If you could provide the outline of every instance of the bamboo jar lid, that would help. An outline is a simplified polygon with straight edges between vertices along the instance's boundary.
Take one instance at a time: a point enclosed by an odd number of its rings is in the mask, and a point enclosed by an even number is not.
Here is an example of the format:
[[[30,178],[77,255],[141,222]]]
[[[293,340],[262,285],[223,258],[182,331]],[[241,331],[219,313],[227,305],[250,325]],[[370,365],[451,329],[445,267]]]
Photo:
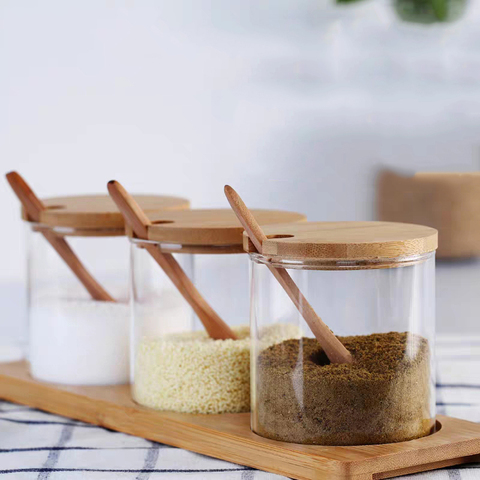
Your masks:
[[[306,222],[305,223],[267,226],[263,228],[264,232],[268,239],[262,246],[262,254],[290,259],[360,260],[391,259],[425,254],[437,250],[437,230],[432,228],[419,225],[385,222],[375,222]],[[248,252],[256,252],[255,248],[245,233],[244,235],[244,249]]]
[[[124,228],[124,218],[109,195],[84,195],[80,196],[56,197],[41,200],[47,208],[40,213],[40,224],[52,227],[61,227],[70,228],[81,231],[96,230],[122,230],[122,235]],[[189,201],[183,198],[170,196],[150,195],[135,195],[135,199],[147,214],[167,210],[180,210],[189,208]],[[22,207],[22,219],[29,221],[24,209]]]
[[[236,246],[236,252],[243,252],[242,243],[242,235],[243,229],[234,212],[230,209],[193,209],[188,210],[169,212],[157,212],[147,215],[152,223],[148,228],[148,240],[162,243],[189,246],[216,247],[221,246]],[[260,225],[266,225],[279,223],[286,224],[305,221],[307,216],[296,212],[270,210],[251,210]],[[132,232],[127,229],[128,235],[132,236]]]

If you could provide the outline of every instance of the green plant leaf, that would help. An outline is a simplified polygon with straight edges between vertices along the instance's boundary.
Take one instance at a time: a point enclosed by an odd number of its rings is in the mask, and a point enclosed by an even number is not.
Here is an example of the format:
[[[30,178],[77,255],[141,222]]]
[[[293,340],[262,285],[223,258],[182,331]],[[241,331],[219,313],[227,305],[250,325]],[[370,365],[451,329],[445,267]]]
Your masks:
[[[466,6],[467,0],[395,0],[394,7],[399,17],[403,20],[408,22],[428,24],[443,22],[451,22],[460,18],[464,11]]]

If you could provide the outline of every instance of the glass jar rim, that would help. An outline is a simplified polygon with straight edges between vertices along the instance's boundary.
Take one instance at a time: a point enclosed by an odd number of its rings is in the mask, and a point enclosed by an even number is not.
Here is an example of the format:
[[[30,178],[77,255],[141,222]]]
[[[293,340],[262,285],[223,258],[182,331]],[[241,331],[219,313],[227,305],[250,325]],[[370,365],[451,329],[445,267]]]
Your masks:
[[[198,245],[178,244],[153,240],[142,239],[128,235],[130,243],[138,248],[142,248],[146,245],[154,245],[159,246],[162,252],[167,253],[192,254],[246,254],[241,244],[223,245]]]
[[[50,231],[60,236],[85,237],[112,237],[125,236],[125,228],[79,228],[75,227],[53,226],[47,225],[37,222],[28,221],[26,222],[32,232]]]
[[[248,253],[252,262],[271,266],[279,268],[303,270],[357,270],[380,269],[405,267],[423,263],[430,259],[435,257],[435,251],[427,252],[428,253],[390,258],[351,259],[332,259],[324,258],[320,259],[298,258],[289,258],[277,256],[264,255],[257,252]]]

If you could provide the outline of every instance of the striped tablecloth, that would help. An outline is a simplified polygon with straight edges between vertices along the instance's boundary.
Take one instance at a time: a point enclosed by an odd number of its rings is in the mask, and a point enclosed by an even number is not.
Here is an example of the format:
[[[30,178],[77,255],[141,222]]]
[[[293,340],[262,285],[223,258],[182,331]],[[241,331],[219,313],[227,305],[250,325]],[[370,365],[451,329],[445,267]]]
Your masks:
[[[132,480],[165,479],[280,480],[284,477],[255,470],[145,440],[6,402],[0,402],[0,476],[22,480],[68,480],[72,479],[93,480],[128,479]],[[480,338],[440,338],[437,344],[437,408],[439,413],[480,422]],[[404,476],[403,479],[467,480],[480,479],[480,465],[475,464],[421,474]]]

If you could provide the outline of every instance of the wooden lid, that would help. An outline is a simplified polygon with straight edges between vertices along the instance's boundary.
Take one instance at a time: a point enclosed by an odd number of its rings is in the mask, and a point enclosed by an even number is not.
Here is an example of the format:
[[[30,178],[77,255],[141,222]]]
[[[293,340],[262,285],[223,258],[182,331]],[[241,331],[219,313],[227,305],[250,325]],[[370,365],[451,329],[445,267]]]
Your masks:
[[[243,229],[233,211],[229,209],[194,209],[189,210],[170,212],[155,212],[148,215],[153,224],[148,229],[148,240],[173,244],[211,246],[242,245],[242,235]],[[280,223],[300,222],[306,220],[306,215],[294,212],[270,210],[251,210],[255,217],[261,225]],[[131,237],[131,232],[126,231]]]
[[[124,229],[124,218],[109,195],[86,195],[84,196],[56,197],[41,200],[47,208],[41,214],[39,223],[53,227],[66,227],[78,229]],[[177,210],[189,208],[189,200],[177,197],[154,195],[134,195],[135,199],[147,214],[160,210]],[[24,210],[22,208],[22,219],[28,220]]]
[[[384,258],[392,259],[400,257],[424,254],[436,250],[437,246],[437,230],[429,227],[418,225],[388,222],[375,222],[309,222],[294,224],[267,226],[263,228],[265,235],[270,238],[263,244],[262,253],[266,255],[297,259],[319,259],[362,260]],[[256,252],[255,248],[244,233],[244,249],[248,252]]]

